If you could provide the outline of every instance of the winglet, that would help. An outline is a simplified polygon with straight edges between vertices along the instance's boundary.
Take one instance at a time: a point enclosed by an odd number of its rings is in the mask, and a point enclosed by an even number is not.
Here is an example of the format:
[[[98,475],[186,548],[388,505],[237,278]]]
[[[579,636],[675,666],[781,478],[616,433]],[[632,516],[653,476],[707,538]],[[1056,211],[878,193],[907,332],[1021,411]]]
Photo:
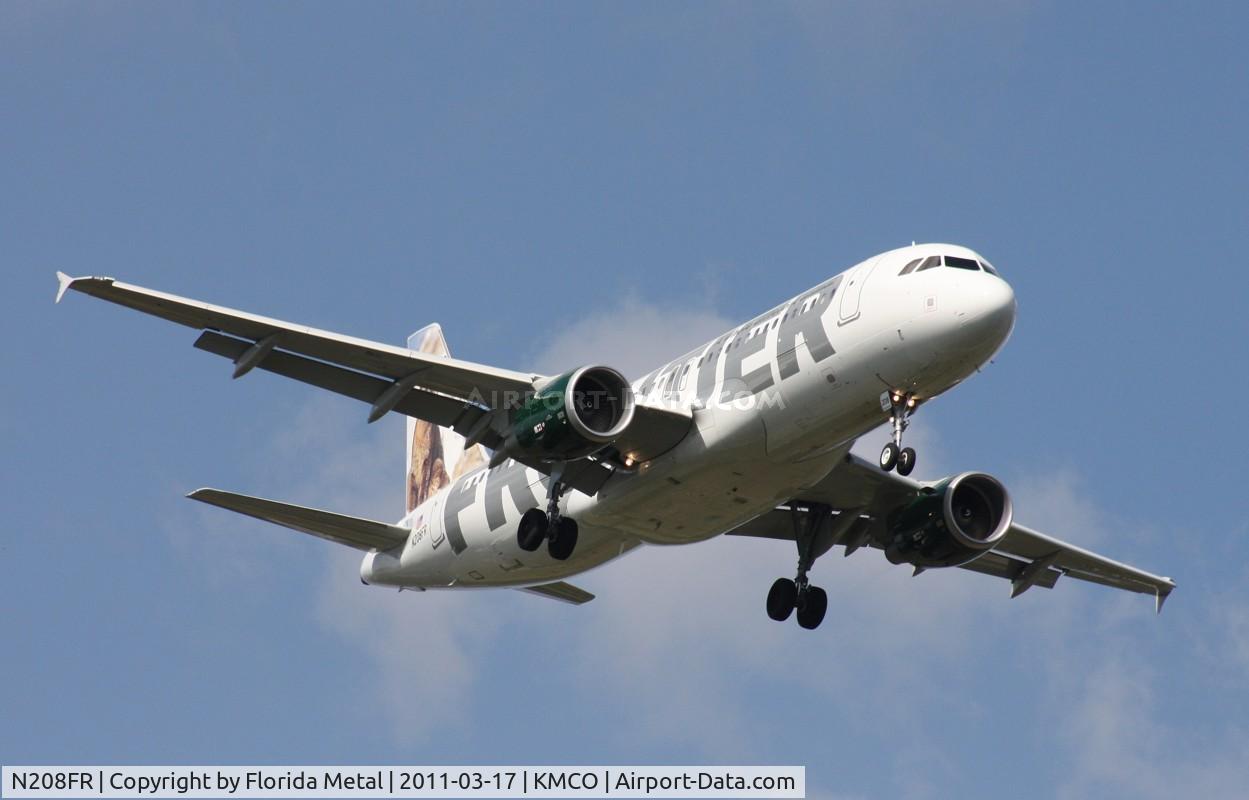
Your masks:
[[[112,286],[116,279],[109,277],[83,276],[73,277],[57,270],[58,288],[55,302],[59,303],[67,290],[72,288],[78,291],[99,296],[105,299],[112,299],[95,290],[102,291],[103,287]]]
[[[70,288],[75,279],[61,271],[57,271],[56,274],[59,284],[56,296],[55,303],[59,303],[67,290]]]
[[[1166,600],[1174,588],[1174,583],[1172,585],[1166,588],[1160,588],[1156,590],[1156,613],[1160,614]]]

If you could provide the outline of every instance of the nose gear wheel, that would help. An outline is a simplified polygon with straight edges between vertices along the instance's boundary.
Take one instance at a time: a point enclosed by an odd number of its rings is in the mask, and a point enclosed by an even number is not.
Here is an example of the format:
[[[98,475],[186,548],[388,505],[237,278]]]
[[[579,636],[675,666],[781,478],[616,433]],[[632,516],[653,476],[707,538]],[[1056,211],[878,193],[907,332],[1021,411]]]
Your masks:
[[[912,393],[893,391],[889,393],[890,409],[890,421],[892,429],[892,441],[888,442],[882,450],[878,462],[881,469],[886,472],[896,469],[900,475],[907,476],[913,471],[916,461],[915,449],[901,445],[903,434],[909,426],[909,419],[921,401]]]

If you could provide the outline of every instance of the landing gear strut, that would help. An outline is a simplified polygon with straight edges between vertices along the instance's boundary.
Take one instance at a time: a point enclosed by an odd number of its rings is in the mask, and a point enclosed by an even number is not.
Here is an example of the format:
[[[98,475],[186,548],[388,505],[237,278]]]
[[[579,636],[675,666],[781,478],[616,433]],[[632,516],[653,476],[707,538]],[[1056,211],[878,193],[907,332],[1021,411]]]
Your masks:
[[[806,629],[815,629],[821,624],[827,609],[827,594],[823,589],[809,584],[808,573],[815,560],[831,547],[833,538],[830,534],[831,509],[827,505],[813,504],[803,507],[796,503],[790,505],[799,557],[796,577],[792,579],[777,578],[767,596],[767,614],[775,621],[785,621],[796,609],[798,625]]]
[[[522,515],[517,532],[517,544],[523,550],[532,552],[537,550],[545,539],[548,543],[548,552],[553,559],[564,561],[571,556],[576,546],[578,537],[578,526],[575,520],[561,515],[559,508],[559,501],[568,488],[562,481],[562,467],[552,471],[546,511],[533,507]]]
[[[909,418],[916,408],[919,402],[913,394],[893,391],[889,393],[890,407],[890,420],[892,427],[892,440],[882,449],[879,460],[879,467],[887,472],[896,468],[899,474],[905,476],[910,474],[914,468],[917,457],[914,449],[902,446],[902,435],[909,425]]]

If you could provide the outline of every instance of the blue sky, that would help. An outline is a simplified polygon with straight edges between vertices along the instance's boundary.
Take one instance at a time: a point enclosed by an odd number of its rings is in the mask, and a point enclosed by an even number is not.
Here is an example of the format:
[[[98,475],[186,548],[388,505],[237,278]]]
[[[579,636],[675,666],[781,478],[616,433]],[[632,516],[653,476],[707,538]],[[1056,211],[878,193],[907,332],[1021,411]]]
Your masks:
[[[0,762],[24,763],[805,763],[812,798],[1063,797],[1249,795],[1249,519],[1242,481],[1246,274],[1242,241],[1249,218],[1249,107],[1242,4],[963,2],[944,4],[738,4],[0,5],[0,223],[4,276],[0,414],[6,522],[0,541]],[[193,349],[189,331],[75,295],[55,308],[53,271],[101,275],[387,342],[440,320],[458,357],[552,372],[594,359],[638,372],[870,255],[912,241],[956,241],[985,253],[1014,285],[1021,309],[1014,337],[993,367],[924,409],[913,428],[922,478],[983,468],[1011,485],[1021,521],[1176,579],[1180,586],[1158,619],[1149,600],[1070,582],[1008,602],[1006,586],[976,575],[933,571],[915,579],[874,553],[822,559],[812,577],[830,592],[830,615],[816,634],[767,620],[762,601],[772,579],[792,573],[794,552],[782,543],[734,541],[641,552],[581,580],[599,599],[578,610],[513,592],[411,595],[359,586],[354,553],[188,502],[181,495],[205,484],[390,519],[402,514],[402,420],[364,425],[367,408],[262,374],[231,383],[228,366]]]

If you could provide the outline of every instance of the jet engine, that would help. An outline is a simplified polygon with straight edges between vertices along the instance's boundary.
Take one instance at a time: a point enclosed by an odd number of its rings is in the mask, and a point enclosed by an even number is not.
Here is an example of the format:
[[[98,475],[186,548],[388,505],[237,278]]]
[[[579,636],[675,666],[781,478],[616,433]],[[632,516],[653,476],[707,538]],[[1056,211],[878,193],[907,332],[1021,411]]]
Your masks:
[[[988,551],[1004,537],[1013,520],[1012,502],[1004,486],[988,474],[968,472],[946,479],[931,487],[926,487],[917,498],[890,514],[886,521],[889,538],[885,551],[887,559],[895,564],[908,563],[920,567],[949,567],[969,563]]]
[[[509,452],[522,453],[545,460],[571,460],[589,455],[618,438],[630,424],[634,411],[634,397],[628,381],[616,370],[603,366],[587,366],[560,375],[544,385],[517,410],[513,418],[513,426],[504,449]]]

